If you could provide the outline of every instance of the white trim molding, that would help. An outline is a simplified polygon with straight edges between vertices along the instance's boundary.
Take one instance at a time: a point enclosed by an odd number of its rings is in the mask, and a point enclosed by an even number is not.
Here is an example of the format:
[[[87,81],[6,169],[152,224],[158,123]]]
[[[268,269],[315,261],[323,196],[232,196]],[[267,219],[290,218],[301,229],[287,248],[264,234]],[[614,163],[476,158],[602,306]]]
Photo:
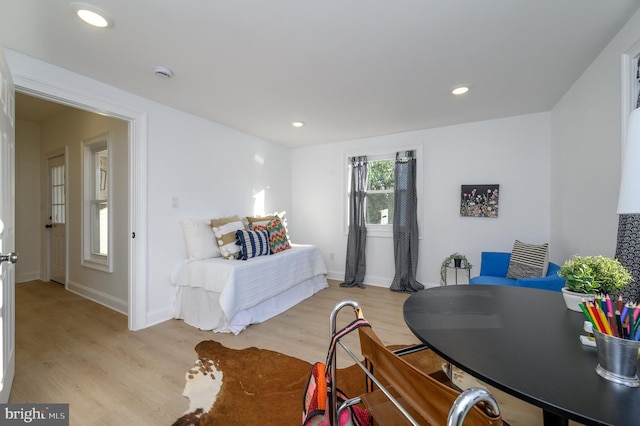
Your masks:
[[[67,89],[54,86],[18,73],[13,74],[16,91],[34,96],[83,110],[97,113],[127,121],[129,125],[129,180],[130,184],[129,199],[130,210],[129,215],[129,242],[129,302],[124,310],[128,315],[128,327],[131,331],[148,327],[147,312],[147,299],[148,287],[147,278],[148,263],[147,256],[148,244],[146,219],[147,207],[147,192],[146,183],[147,161],[147,113],[143,111],[133,110],[123,105],[114,103],[99,97],[86,96]],[[106,307],[112,305],[104,303]]]

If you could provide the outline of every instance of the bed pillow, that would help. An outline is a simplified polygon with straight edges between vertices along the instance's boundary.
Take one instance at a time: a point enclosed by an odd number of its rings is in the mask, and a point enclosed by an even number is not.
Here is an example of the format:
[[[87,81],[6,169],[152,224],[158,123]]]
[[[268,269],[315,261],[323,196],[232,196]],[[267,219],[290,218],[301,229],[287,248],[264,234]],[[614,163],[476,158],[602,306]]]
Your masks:
[[[507,278],[514,278],[512,279],[525,278],[542,277],[546,276],[548,267],[548,243],[537,245],[524,243],[516,240],[513,247],[507,273]]]
[[[279,217],[276,217],[267,223],[267,229],[269,236],[269,243],[272,255],[285,250],[291,248],[288,237],[286,228]]]
[[[239,230],[236,233],[236,237],[240,247],[238,255],[238,260],[246,260],[254,257],[268,255],[270,254],[269,235],[266,230],[255,231]]]
[[[208,220],[196,219],[185,219],[181,221],[184,234],[186,241],[189,259],[190,262],[200,260],[217,257],[221,256],[214,234]]]
[[[240,248],[236,243],[236,231],[244,229],[244,225],[238,216],[234,216],[225,218],[213,219],[211,221],[211,226],[223,259],[229,259],[237,257]]]

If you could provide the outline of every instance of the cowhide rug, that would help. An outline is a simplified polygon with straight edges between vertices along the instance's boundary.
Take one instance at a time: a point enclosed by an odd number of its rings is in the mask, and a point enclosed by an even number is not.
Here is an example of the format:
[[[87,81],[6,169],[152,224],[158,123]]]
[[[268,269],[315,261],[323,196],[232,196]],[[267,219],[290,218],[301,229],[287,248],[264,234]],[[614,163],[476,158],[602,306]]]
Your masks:
[[[302,413],[302,399],[312,365],[308,362],[273,351],[253,347],[240,350],[229,349],[214,341],[204,341],[194,347],[199,357],[193,368],[186,373],[186,384],[183,395],[190,399],[189,408],[182,417],[175,421],[174,426],[243,425],[291,425],[300,424]],[[364,392],[364,375],[358,366],[347,367],[336,372],[338,386],[350,397]],[[443,368],[444,360],[431,351],[427,350],[405,356],[407,360],[424,371],[431,372]],[[463,388],[477,385],[476,381],[462,372],[454,369],[454,382]]]

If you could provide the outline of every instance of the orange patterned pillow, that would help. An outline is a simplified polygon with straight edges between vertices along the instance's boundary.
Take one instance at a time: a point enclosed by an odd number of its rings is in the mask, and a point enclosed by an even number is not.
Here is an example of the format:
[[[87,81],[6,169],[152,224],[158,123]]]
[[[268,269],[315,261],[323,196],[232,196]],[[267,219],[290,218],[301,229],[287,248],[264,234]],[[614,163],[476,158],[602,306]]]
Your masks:
[[[269,243],[272,255],[285,250],[291,248],[288,237],[287,231],[280,218],[276,217],[268,222],[267,226],[267,230],[269,234]]]

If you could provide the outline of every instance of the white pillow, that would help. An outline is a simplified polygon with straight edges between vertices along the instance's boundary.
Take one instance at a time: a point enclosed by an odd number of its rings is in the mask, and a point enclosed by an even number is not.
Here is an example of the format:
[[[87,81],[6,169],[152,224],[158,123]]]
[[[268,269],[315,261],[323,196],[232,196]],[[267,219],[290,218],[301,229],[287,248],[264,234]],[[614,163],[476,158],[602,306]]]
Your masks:
[[[213,231],[210,226],[210,220],[190,219],[183,219],[182,224],[187,246],[189,257],[189,261],[193,261],[217,257],[221,256]]]

